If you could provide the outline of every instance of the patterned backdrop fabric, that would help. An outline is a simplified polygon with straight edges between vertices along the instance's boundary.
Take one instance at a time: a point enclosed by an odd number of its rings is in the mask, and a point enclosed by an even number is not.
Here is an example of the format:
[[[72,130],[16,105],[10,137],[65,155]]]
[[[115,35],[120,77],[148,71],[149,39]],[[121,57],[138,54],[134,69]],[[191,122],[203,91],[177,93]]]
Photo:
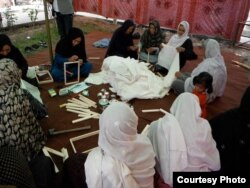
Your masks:
[[[220,37],[229,40],[239,40],[244,25],[239,25],[239,22],[246,21],[250,7],[250,0],[175,0],[74,0],[74,5],[75,11],[83,11],[101,15],[108,18],[129,19],[127,18],[133,19],[139,24],[148,24],[150,20],[155,19],[159,20],[161,27],[165,27],[169,29],[176,29],[178,25],[183,19],[190,23],[190,33],[193,34]]]

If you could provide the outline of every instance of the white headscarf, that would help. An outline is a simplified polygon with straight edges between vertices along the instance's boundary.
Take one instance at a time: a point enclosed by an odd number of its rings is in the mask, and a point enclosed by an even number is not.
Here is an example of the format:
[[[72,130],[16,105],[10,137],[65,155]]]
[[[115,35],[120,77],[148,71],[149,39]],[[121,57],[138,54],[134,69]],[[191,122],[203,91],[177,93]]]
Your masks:
[[[107,168],[102,168],[103,174],[117,174],[117,177],[113,177],[113,182],[120,182],[116,184],[111,182],[107,182],[106,178],[102,178],[103,183],[107,188],[118,187],[122,185],[121,187],[135,187],[135,181],[137,186],[141,188],[153,188],[153,181],[155,161],[155,155],[151,144],[148,138],[145,136],[137,134],[138,118],[135,113],[127,104],[120,102],[113,102],[105,109],[100,118],[99,125],[100,123],[100,130],[98,143],[99,147],[103,150],[104,156],[109,157],[109,160],[106,160],[106,164]],[[95,163],[99,163],[94,159],[87,159],[92,160],[92,167],[89,161],[85,162],[85,170],[87,162],[88,169],[95,168]],[[87,170],[86,172],[87,182],[89,187],[88,181],[100,181],[100,179],[95,179],[92,174],[88,174]],[[130,182],[126,181],[129,175],[131,176],[129,179]],[[116,169],[109,167],[116,165]],[[108,162],[113,163],[108,165]]]
[[[168,45],[175,47],[179,47],[182,46],[183,43],[189,38],[188,33],[189,35],[189,23],[186,21],[182,21],[178,26],[177,31],[181,24],[184,27],[185,31],[183,34],[184,35],[179,36],[178,34],[174,34],[170,39],[168,43]]]
[[[216,147],[216,143],[213,138],[211,133],[211,129],[209,124],[207,120],[200,117],[201,110],[198,97],[191,93],[186,92],[179,95],[174,102],[170,108],[170,112],[175,116],[179,123],[183,133],[187,149],[188,157],[188,166],[183,171],[215,171],[220,169],[220,160],[219,153]]]
[[[173,182],[173,171],[183,171],[187,167],[188,163],[187,153],[187,149],[184,137],[182,131],[178,122],[172,114],[168,113],[163,117],[151,123],[149,128],[148,135],[149,139],[150,139],[156,154],[156,168],[166,184],[172,186]]]
[[[213,78],[213,92],[209,95],[208,102],[212,102],[217,96],[222,96],[224,93],[225,88],[227,80],[227,70],[225,65],[223,56],[221,55],[219,43],[216,40],[212,39],[208,39],[205,44],[205,59],[192,71],[191,76],[190,78],[186,79],[185,84],[185,91],[192,92],[193,88],[193,78],[200,73],[205,71],[211,74]]]

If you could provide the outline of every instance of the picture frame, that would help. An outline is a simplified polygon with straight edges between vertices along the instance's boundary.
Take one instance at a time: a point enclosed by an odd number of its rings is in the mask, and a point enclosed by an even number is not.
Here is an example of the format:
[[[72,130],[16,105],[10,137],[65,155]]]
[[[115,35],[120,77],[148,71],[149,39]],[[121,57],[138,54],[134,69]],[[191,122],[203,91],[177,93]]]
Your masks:
[[[39,83],[37,84],[45,84],[54,82],[54,80],[49,71],[47,70],[42,70],[40,71],[38,70],[34,72],[37,74],[35,74],[37,82]]]
[[[80,81],[80,61],[76,61],[72,62],[65,62],[64,65],[64,83],[65,85],[69,85],[77,83],[81,82]],[[72,64],[77,64],[77,76],[76,80],[72,81],[68,81],[67,78],[67,74],[74,74],[72,73],[71,72],[67,70],[67,66],[70,65],[74,65]]]

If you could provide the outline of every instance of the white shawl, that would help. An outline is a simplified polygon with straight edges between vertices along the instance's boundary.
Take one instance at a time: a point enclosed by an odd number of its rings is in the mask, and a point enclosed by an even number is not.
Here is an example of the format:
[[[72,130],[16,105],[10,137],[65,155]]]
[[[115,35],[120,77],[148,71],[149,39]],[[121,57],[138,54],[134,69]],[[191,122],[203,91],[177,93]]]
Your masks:
[[[168,84],[169,87],[164,86],[164,82],[169,83],[160,77],[155,75],[152,71],[150,71],[144,62],[137,63],[139,62],[134,59],[128,58],[124,58],[116,56],[110,56],[105,58],[102,66],[102,71],[106,71],[106,79],[109,84],[113,87],[122,100],[130,100],[134,98],[146,99],[161,98],[165,96],[168,92],[170,88],[171,84]]]
[[[149,128],[148,135],[149,139],[150,139],[156,154],[156,168],[159,173],[163,179],[165,183],[172,186],[173,182],[173,172],[178,171],[183,171],[187,167],[188,163],[187,153],[187,149],[184,137],[182,131],[178,122],[172,114],[168,113],[163,117],[151,123]]]
[[[210,73],[213,78],[213,91],[208,97],[208,102],[212,102],[217,96],[222,96],[224,93],[225,88],[227,80],[227,72],[226,67],[224,61],[224,59],[221,54],[220,49],[219,43],[216,40],[212,39],[208,39],[208,40],[205,47],[205,55],[206,59],[205,59],[192,71],[191,76],[191,77],[186,79],[184,89],[185,87],[185,91],[190,92],[192,92],[193,88],[193,78],[197,75],[202,72],[206,72]]]
[[[148,188],[153,188],[153,181],[155,161],[155,155],[151,144],[148,138],[145,136],[137,134],[138,118],[135,113],[127,104],[120,102],[113,102],[105,109],[101,116],[99,121],[100,129],[98,144],[103,151],[103,153],[97,150],[90,153],[85,164],[86,180],[89,188],[93,188],[100,184],[105,185],[103,188],[115,188],[120,187],[129,188],[133,187]],[[100,154],[103,158],[102,163],[96,159],[101,159]]]
[[[211,129],[209,124],[207,120],[200,117],[201,110],[198,97],[191,93],[186,92],[179,95],[171,106],[170,111],[177,119],[181,128],[185,141],[187,149],[188,159],[188,166],[183,171],[215,171],[220,169],[220,160],[219,153],[216,147],[216,143],[213,138],[211,133]]]

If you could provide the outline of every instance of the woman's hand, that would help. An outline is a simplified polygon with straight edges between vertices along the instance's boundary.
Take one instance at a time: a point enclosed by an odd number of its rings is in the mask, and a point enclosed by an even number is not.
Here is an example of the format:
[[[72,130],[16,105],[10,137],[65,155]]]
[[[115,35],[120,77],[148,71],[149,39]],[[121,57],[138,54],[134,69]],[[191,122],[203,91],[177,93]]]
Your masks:
[[[175,77],[178,78],[180,78],[182,75],[182,73],[178,71],[178,72],[175,73]]]
[[[68,57],[69,62],[77,61],[79,58],[77,55],[75,55],[71,56],[69,59]]]
[[[151,47],[146,50],[148,51],[146,52],[151,53],[155,51],[159,51],[159,48],[157,47]]]
[[[185,50],[186,49],[182,47],[178,47],[175,49],[179,52],[184,52]]]

